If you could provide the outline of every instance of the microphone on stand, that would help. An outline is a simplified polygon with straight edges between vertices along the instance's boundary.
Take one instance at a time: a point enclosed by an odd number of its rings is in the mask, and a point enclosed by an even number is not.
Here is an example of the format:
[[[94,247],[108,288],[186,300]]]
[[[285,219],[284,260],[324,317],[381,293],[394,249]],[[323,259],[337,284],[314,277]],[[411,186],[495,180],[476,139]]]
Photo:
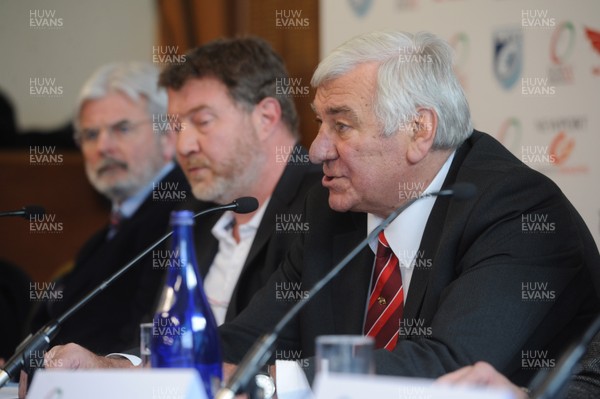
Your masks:
[[[22,217],[26,219],[37,216],[41,216],[45,214],[45,210],[43,207],[36,205],[28,205],[19,210],[10,211],[6,211],[0,212],[0,217],[5,217],[18,216]]]
[[[71,307],[57,319],[51,321],[38,330],[34,335],[30,335],[22,341],[11,358],[6,363],[0,371],[0,387],[4,386],[7,382],[16,377],[18,374],[28,362],[32,354],[46,349],[51,341],[55,338],[59,331],[61,324],[96,296],[103,291],[147,254],[172,235],[173,231],[170,231],[152,244],[132,260],[111,276]],[[228,204],[210,208],[195,214],[193,218],[213,212],[230,210],[236,213],[244,214],[255,211],[258,207],[258,202],[256,198],[252,197],[241,197]]]
[[[457,183],[449,188],[431,193],[424,193],[410,200],[398,208],[384,220],[363,240],[320,280],[314,285],[307,295],[293,306],[276,325],[271,333],[265,334],[258,339],[242,360],[227,384],[217,392],[215,399],[233,399],[237,393],[241,392],[246,388],[257,372],[271,356],[272,349],[281,331],[318,292],[324,287],[362,250],[401,213],[417,201],[426,198],[439,196],[452,197],[458,200],[469,199],[476,194],[476,187],[470,183]]]

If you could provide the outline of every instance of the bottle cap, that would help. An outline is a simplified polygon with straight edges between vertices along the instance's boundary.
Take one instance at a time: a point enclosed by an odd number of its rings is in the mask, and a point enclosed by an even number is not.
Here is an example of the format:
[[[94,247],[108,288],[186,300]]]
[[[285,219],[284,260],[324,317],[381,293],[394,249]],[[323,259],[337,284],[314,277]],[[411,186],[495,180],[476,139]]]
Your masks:
[[[193,218],[194,214],[192,211],[186,210],[181,210],[177,211],[172,211],[170,221],[171,225],[194,225],[194,220]]]

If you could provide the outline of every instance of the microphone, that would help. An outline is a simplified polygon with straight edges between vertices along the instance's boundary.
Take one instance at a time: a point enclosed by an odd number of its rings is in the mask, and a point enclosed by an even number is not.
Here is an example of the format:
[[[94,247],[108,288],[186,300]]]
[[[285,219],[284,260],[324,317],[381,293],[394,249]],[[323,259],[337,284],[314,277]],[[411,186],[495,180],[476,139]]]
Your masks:
[[[58,333],[60,329],[61,324],[96,296],[103,291],[147,254],[172,235],[172,230],[156,241],[143,251],[136,257],[99,285],[93,290],[68,309],[66,312],[56,319],[51,321],[38,330],[34,335],[30,335],[22,341],[11,358],[7,361],[4,367],[0,371],[0,388],[17,375],[24,366],[28,363],[32,353],[45,350]],[[194,218],[210,213],[227,210],[231,210],[237,213],[248,213],[252,212],[258,208],[258,202],[256,198],[252,197],[241,197],[228,204],[214,207],[199,212],[194,215]]]
[[[29,205],[24,207],[20,210],[8,211],[0,212],[0,217],[20,216],[26,219],[30,219],[33,216],[41,216],[45,214],[45,210],[43,207],[36,205]]]
[[[254,211],[258,208],[258,200],[253,197],[240,197],[232,202],[232,204],[236,204],[236,208],[232,210],[235,212],[241,214],[245,214],[250,213]]]
[[[532,394],[529,396],[533,399],[546,399],[561,398],[568,383],[571,379],[573,371],[585,353],[587,348],[594,337],[600,330],[600,316],[598,316],[586,330],[580,339],[571,344],[564,354],[561,357],[556,366],[551,371],[539,372],[533,379],[531,386]]]
[[[453,197],[460,200],[472,198],[476,193],[476,187],[470,183],[457,183],[449,188],[434,193],[424,193],[410,200],[398,208],[385,219],[332,269],[320,280],[315,284],[309,292],[290,309],[276,325],[271,333],[265,334],[258,339],[242,360],[227,384],[217,392],[215,399],[233,399],[236,394],[244,390],[256,373],[266,362],[270,358],[273,347],[281,331],[318,292],[323,288],[361,251],[400,214],[415,202],[425,198],[441,196],[442,197]]]

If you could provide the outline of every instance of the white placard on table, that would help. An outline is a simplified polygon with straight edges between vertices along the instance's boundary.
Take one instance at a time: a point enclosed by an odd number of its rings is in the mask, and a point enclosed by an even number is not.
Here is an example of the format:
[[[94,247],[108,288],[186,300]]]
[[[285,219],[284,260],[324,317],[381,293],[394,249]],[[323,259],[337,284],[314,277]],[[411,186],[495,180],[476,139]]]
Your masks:
[[[206,394],[196,369],[149,369],[139,370],[111,369],[107,370],[41,370],[37,371],[27,396],[28,399],[107,399],[146,399],[151,398],[206,399]]]
[[[368,375],[346,374],[329,373],[324,375],[317,375],[314,386],[315,399],[362,399],[383,398],[406,399],[514,399],[514,395],[508,391],[489,388],[471,388],[434,384],[434,380],[399,377]]]

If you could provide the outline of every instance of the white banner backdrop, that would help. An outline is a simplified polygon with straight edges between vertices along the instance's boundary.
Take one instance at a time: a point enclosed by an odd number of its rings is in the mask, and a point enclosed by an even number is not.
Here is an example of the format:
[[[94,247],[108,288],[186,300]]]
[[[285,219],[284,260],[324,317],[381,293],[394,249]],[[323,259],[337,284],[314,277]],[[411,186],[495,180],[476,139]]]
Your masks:
[[[357,34],[374,30],[393,29],[411,32],[429,31],[447,40],[455,50],[455,67],[469,100],[475,128],[493,135],[529,166],[544,173],[556,182],[582,215],[598,244],[600,239],[600,1],[594,0],[322,0],[320,8],[321,56],[326,55],[335,47]]]

